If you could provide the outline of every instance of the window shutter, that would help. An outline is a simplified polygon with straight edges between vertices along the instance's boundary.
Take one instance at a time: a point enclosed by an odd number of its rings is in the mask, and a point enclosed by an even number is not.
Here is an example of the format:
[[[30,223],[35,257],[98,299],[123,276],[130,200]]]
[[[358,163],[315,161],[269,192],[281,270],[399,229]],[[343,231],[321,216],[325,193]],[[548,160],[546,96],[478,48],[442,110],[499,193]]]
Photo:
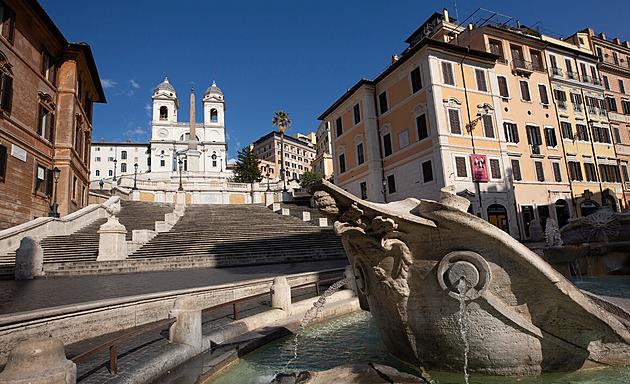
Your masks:
[[[52,196],[53,188],[53,178],[52,171],[51,169],[47,169],[46,172],[46,185],[45,194],[48,196]]]
[[[540,98],[542,104],[549,104],[548,94],[547,93],[547,89],[544,85],[540,84],[538,85]]]
[[[530,126],[526,126],[526,130],[527,136],[528,144],[531,145],[533,144],[532,129],[534,127]]]
[[[454,109],[449,109],[449,117],[451,129],[451,133],[454,134],[460,134],[462,133],[461,129],[461,125],[458,111]]]
[[[520,168],[520,164],[518,160],[514,159],[511,160],[512,170],[514,180],[518,181],[522,180],[522,177]]]
[[[466,158],[462,157],[455,157],[456,167],[457,177],[468,177],[467,173],[466,162]]]
[[[418,140],[421,140],[427,137],[428,137],[428,129],[426,121],[426,117],[425,114],[421,114],[421,115],[416,117],[416,122],[418,129]]]
[[[49,142],[53,143],[55,138],[55,131],[54,133],[55,125],[55,114],[49,112],[49,116],[47,120],[47,126],[48,124],[47,131],[47,138]]]
[[[8,113],[10,113],[12,102],[12,87],[13,79],[9,76],[5,74],[3,77],[2,98],[0,108]]]
[[[613,127],[615,139],[616,144],[617,143],[621,143],[621,141],[620,132],[618,127]]]
[[[490,164],[491,176],[495,179],[501,179],[500,163],[498,159],[491,159],[489,160]]]
[[[452,67],[451,63],[443,62],[442,61],[443,80],[445,84],[451,85],[455,85]]]
[[[559,163],[552,163],[552,167],[554,172],[554,177],[556,182],[560,182],[562,181],[560,167]]]
[[[477,87],[479,91],[487,92],[487,86],[485,78],[485,75],[483,70],[476,69],[475,71],[477,83]]]
[[[533,131],[535,138],[535,145],[541,145],[542,143],[542,139],[540,131],[540,129],[538,126],[534,126],[536,127],[533,127]]]
[[[531,101],[531,97],[530,96],[528,83],[525,81],[520,81],[521,95],[523,100],[527,101]]]
[[[543,170],[543,166],[542,162],[538,161],[535,162],[535,167],[537,176],[537,180],[541,182],[545,181],[544,176]]]
[[[39,103],[38,110],[37,129],[37,134],[41,136],[42,134],[42,122],[44,115],[44,109],[42,105],[40,104]]]
[[[6,176],[7,158],[7,147],[3,145],[0,145],[0,181],[4,181]]]
[[[507,83],[507,78],[502,76],[499,76],[498,78],[499,90],[500,96],[505,97],[505,98],[509,97],[509,93]]]
[[[492,116],[490,115],[484,115],[483,117],[484,133],[486,137],[490,138],[494,138],[494,133]]]

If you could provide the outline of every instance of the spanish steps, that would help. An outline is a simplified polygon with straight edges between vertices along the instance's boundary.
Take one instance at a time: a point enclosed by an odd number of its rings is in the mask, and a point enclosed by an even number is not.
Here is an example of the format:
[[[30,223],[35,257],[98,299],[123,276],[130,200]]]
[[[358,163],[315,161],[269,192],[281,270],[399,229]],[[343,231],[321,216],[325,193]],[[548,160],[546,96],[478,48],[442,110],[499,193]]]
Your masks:
[[[330,228],[319,227],[291,216],[282,216],[261,205],[187,205],[184,214],[169,231],[160,233],[134,253],[124,263],[138,263],[136,270],[140,270],[149,263],[158,263],[172,257],[185,257],[190,260],[205,259],[211,259],[214,267],[344,258],[345,254],[340,240]],[[61,270],[80,272],[87,269],[97,270],[100,264],[95,262],[98,252],[98,229],[108,219],[100,219],[69,235],[46,237],[40,241],[44,252],[44,270],[53,272]],[[127,227],[127,240],[131,240],[132,229],[154,229],[156,221],[164,221],[164,214],[173,212],[174,204],[139,202],[121,200],[122,209],[118,215],[119,222]],[[15,261],[15,252],[0,257],[0,278],[11,278]],[[290,205],[292,213],[297,209],[312,211],[305,202]],[[120,268],[121,273],[130,270]]]

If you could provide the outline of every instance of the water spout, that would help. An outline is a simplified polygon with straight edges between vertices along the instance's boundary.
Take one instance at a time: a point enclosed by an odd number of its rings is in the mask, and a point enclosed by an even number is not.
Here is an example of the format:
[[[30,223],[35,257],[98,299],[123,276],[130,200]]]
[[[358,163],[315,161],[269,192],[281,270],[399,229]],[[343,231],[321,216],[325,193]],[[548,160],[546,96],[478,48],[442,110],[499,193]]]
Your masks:
[[[459,300],[459,323],[462,340],[464,343],[464,367],[463,367],[465,383],[468,384],[469,382],[468,367],[468,359],[469,345],[467,336],[468,320],[466,309],[466,294],[468,290],[466,279],[463,275],[459,280],[458,284]]]

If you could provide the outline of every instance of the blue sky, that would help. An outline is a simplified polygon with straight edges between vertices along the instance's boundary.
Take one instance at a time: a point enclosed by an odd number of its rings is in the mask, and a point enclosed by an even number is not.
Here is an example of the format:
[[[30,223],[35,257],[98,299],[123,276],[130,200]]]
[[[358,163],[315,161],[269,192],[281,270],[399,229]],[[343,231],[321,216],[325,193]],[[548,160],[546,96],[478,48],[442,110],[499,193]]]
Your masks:
[[[410,0],[374,1],[303,1],[299,0],[215,1],[187,0],[178,2],[162,0],[39,0],[42,6],[70,42],[85,41],[91,45],[108,102],[94,107],[93,140],[147,142],[150,136],[150,110],[152,90],[167,76],[180,97],[179,121],[188,121],[190,85],[194,81],[199,112],[203,93],[214,77],[225,96],[229,157],[235,157],[238,150],[272,130],[271,120],[275,110],[286,110],[294,123],[289,133],[315,131],[318,125],[317,117],[361,78],[374,78],[387,67],[393,54],[402,52],[407,45],[403,41],[434,12],[441,12],[445,5],[455,17],[455,1]],[[590,1],[467,1],[461,0],[456,2],[461,21],[480,7],[508,15],[526,25],[536,24],[565,36],[587,27],[606,33],[607,37],[630,41],[627,19],[630,14],[630,4],[627,0],[601,3]]]

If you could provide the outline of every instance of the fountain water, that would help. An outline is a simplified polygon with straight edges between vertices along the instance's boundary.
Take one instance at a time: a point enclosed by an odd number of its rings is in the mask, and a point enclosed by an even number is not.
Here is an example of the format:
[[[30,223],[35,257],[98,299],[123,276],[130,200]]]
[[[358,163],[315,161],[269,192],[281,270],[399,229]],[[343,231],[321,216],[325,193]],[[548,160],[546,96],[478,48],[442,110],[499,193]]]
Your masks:
[[[460,310],[459,317],[459,322],[462,340],[464,344],[464,365],[463,369],[464,373],[465,384],[469,384],[468,363],[468,359],[469,345],[467,337],[468,320],[467,316],[466,307],[466,294],[469,288],[465,277],[462,276],[459,281],[458,285]]]

